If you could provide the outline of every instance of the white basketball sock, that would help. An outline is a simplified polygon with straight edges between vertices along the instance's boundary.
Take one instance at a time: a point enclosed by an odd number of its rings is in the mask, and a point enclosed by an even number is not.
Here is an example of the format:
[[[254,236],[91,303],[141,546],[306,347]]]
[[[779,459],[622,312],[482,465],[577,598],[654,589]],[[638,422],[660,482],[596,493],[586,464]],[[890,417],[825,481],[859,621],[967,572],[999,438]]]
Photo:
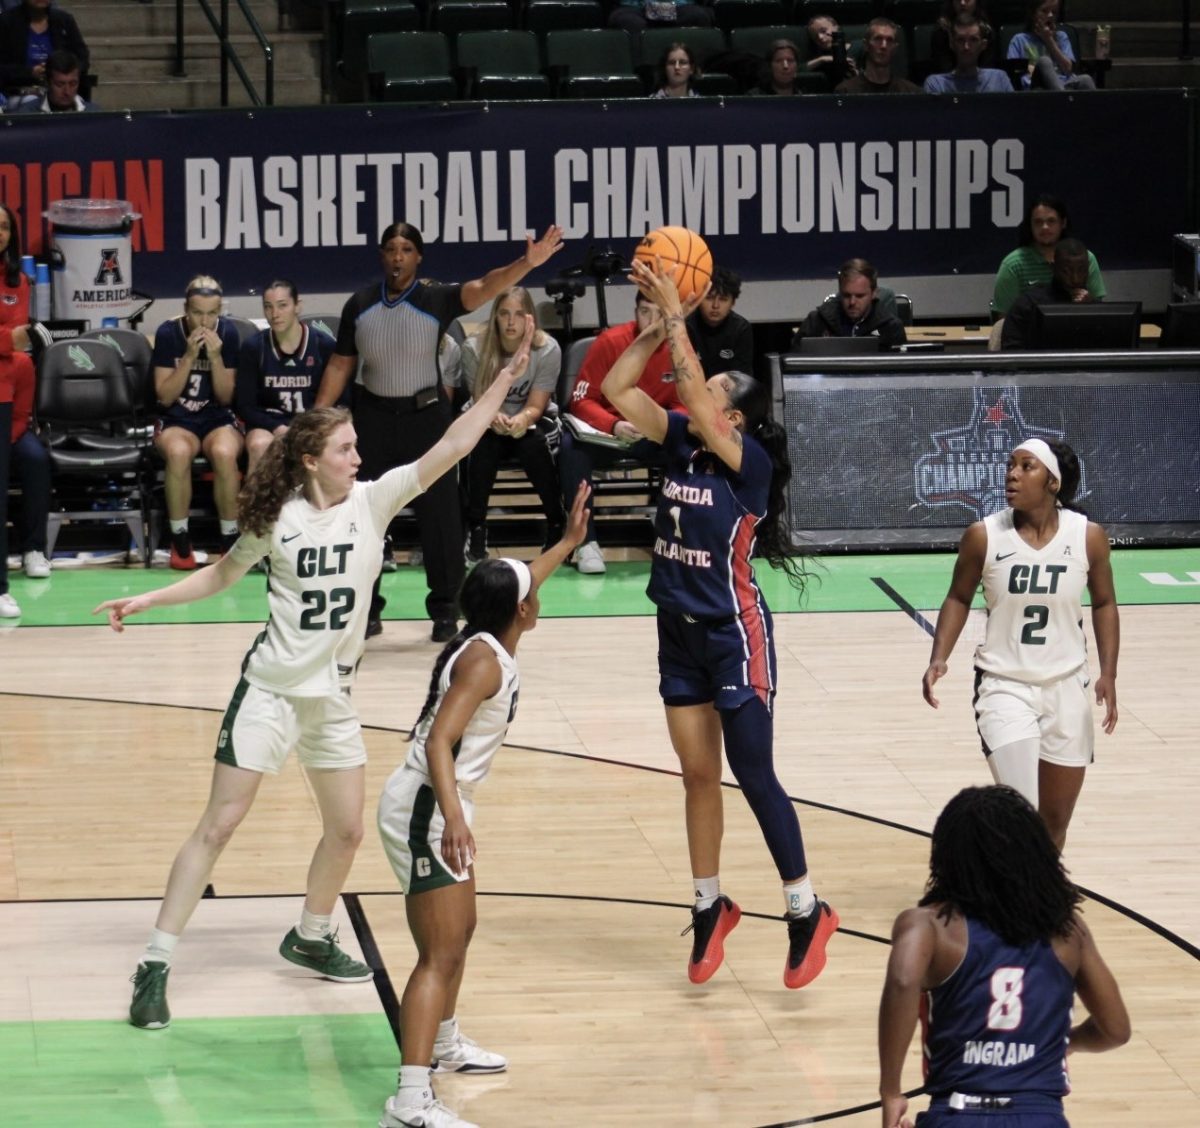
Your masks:
[[[442,1044],[453,1042],[457,1036],[459,1029],[456,1017],[452,1016],[451,1018],[441,1021],[435,1039],[435,1044]]]
[[[423,1107],[432,1103],[433,1097],[430,1080],[430,1066],[420,1066],[402,1065],[399,1070],[398,1080],[397,1103],[403,1107]]]
[[[331,933],[332,928],[330,915],[319,916],[310,912],[306,909],[302,909],[301,917],[297,926],[297,930],[301,938],[312,941],[321,940]]]
[[[141,962],[161,962],[170,966],[174,950],[180,938],[178,935],[168,933],[155,928],[146,947]]]
[[[792,883],[786,883],[782,885],[785,902],[785,914],[790,917],[798,917],[807,915],[811,911],[816,899],[810,879],[806,876],[799,881]]]
[[[693,876],[693,883],[695,903],[694,907],[698,911],[702,911],[712,906],[716,901],[720,892],[719,874],[714,876],[701,878]]]

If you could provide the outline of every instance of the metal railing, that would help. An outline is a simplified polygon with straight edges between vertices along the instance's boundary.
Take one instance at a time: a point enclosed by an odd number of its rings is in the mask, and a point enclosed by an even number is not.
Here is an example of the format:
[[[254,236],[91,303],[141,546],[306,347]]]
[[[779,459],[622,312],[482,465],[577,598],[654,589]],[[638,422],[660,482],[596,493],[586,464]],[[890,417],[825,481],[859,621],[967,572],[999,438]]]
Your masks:
[[[229,68],[232,66],[253,104],[259,106],[274,104],[274,49],[245,0],[235,1],[263,53],[265,69],[265,100],[258,92],[229,37],[229,0],[220,0],[220,13],[218,18],[208,0],[196,0],[218,39],[221,51],[220,82],[220,105],[225,108],[229,103]],[[187,76],[184,61],[184,0],[176,0],[175,77]]]

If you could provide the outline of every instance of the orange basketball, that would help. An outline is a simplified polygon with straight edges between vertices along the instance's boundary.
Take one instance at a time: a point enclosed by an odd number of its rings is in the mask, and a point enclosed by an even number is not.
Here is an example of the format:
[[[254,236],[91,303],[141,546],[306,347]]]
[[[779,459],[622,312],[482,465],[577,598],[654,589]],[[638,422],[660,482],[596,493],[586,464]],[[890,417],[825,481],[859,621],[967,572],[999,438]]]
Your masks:
[[[657,257],[666,270],[677,266],[674,277],[681,298],[686,300],[693,295],[702,292],[710,280],[713,268],[711,252],[702,238],[690,229],[673,226],[666,226],[649,232],[637,246],[633,257],[653,268]]]

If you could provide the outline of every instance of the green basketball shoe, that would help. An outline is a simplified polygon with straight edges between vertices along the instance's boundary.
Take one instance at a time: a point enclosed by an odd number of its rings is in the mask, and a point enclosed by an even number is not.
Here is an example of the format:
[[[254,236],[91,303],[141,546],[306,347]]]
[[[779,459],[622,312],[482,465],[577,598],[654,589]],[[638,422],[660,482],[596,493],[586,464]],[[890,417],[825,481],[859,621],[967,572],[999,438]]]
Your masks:
[[[339,982],[355,983],[373,980],[373,971],[366,964],[351,958],[336,945],[337,930],[320,940],[313,941],[302,938],[294,927],[287,933],[278,951],[288,961],[316,972],[322,977]]]
[[[166,999],[166,986],[171,966],[161,961],[140,962],[131,980],[134,990],[129,1015],[131,1024],[141,1029],[162,1029],[170,1024],[170,1013]]]

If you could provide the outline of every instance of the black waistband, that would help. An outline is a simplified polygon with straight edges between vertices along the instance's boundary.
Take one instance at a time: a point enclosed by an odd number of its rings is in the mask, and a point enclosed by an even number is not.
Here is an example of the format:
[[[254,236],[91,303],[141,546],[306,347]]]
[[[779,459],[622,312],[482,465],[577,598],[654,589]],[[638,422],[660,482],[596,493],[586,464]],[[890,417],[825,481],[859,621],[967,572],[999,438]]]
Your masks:
[[[380,396],[359,385],[356,389],[356,395],[361,397],[361,401],[377,410],[396,415],[403,415],[415,413],[436,405],[439,401],[439,394],[436,386],[424,389],[412,396]]]

